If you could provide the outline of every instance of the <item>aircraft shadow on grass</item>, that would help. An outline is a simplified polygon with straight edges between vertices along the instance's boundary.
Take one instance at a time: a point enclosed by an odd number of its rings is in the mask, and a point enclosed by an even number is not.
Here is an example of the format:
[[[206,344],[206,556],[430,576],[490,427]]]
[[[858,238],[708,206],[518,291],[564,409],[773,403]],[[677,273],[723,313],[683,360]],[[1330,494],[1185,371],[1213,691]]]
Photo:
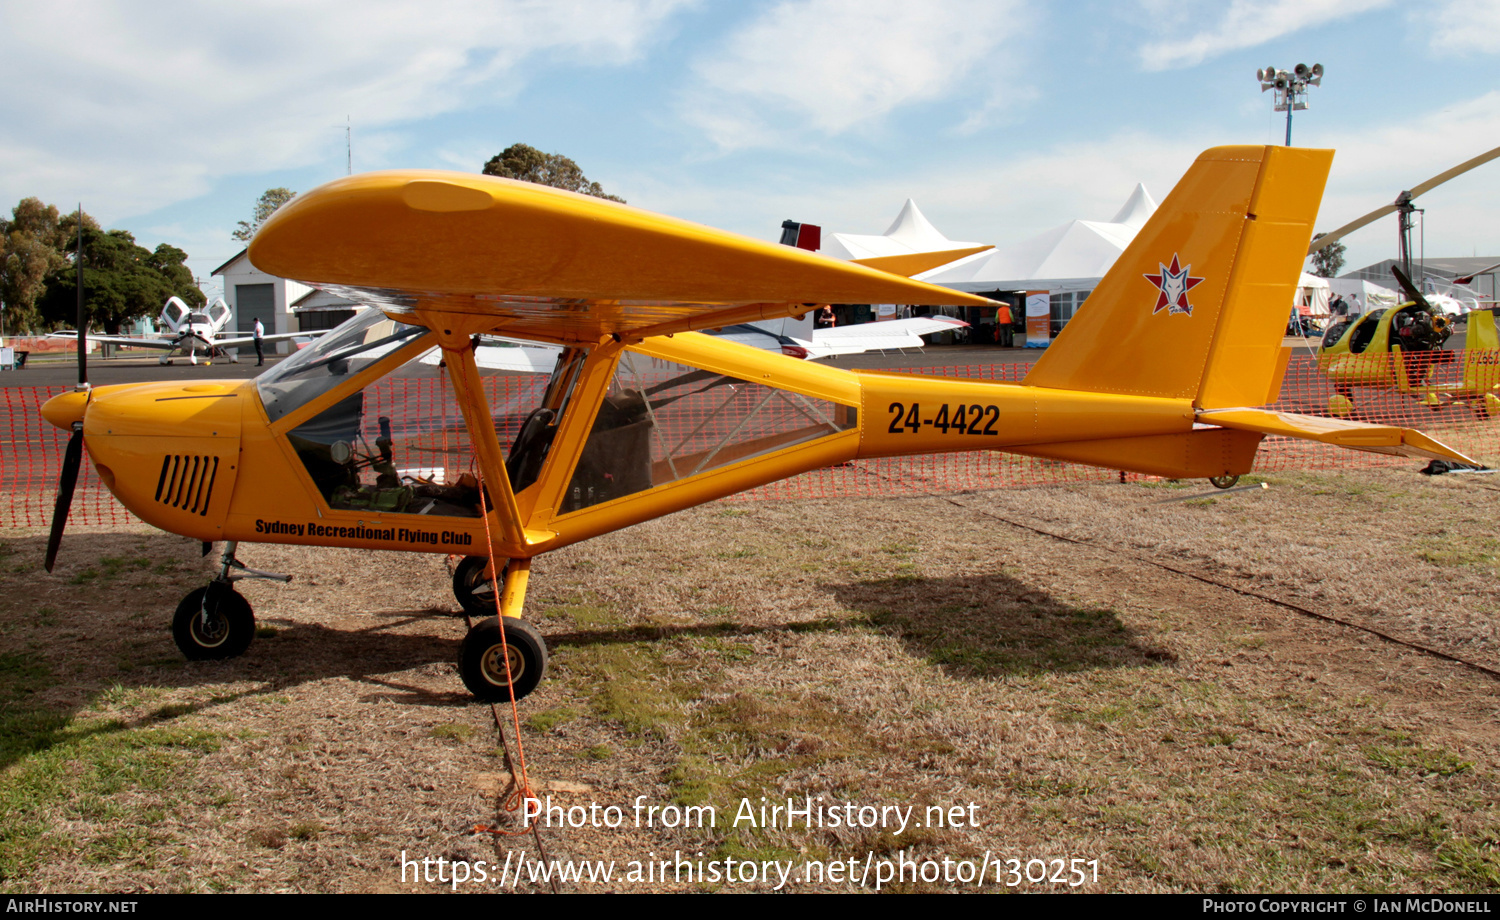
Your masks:
[[[1177,660],[1175,654],[1146,642],[1123,622],[1116,610],[1069,605],[1019,580],[1000,574],[939,578],[908,576],[829,586],[839,605],[862,614],[870,624],[899,637],[914,655],[934,663],[958,678],[993,678],[1104,669],[1152,667]]]

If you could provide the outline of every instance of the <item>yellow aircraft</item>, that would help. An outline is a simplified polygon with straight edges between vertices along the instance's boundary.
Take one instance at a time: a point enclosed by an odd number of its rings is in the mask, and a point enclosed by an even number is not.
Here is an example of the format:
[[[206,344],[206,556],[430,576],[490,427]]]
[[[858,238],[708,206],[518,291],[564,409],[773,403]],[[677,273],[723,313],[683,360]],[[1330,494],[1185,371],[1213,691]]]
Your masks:
[[[1328,399],[1329,414],[1342,418],[1353,413],[1353,388],[1392,389],[1416,397],[1435,410],[1456,402],[1471,405],[1481,419],[1500,413],[1500,345],[1493,311],[1481,309],[1468,314],[1460,380],[1440,383],[1435,379],[1444,365],[1456,363],[1458,355],[1442,348],[1452,331],[1449,319],[1432,307],[1399,268],[1391,269],[1409,300],[1394,308],[1373,310],[1354,319],[1331,325],[1324,335],[1317,356],[1319,370],[1332,382],[1335,391]]]
[[[1175,478],[1231,476],[1248,472],[1264,435],[1290,436],[1390,454],[1473,461],[1412,430],[1268,411],[1287,363],[1281,335],[1333,152],[1275,147],[1224,147],[1202,154],[1022,384],[841,370],[729,342],[693,331],[798,314],[825,303],[987,304],[987,300],[870,267],[739,236],[591,197],[480,175],[422,171],[383,172],[343,178],[294,199],[266,222],[249,246],[254,265],[377,305],[255,380],[106,386],[59,395],[42,409],[50,423],[72,431],[47,562],[51,569],[84,442],[102,480],[131,512],[166,531],[227,544],[218,579],[186,596],[173,621],[176,642],[190,659],[227,658],[244,652],[254,635],[253,613],[231,582],[260,575],[234,558],[240,540],[466,554],[455,589],[466,608],[496,613],[473,626],[461,645],[460,672],[467,687],[481,700],[520,698],[535,688],[546,667],[546,642],[521,616],[533,558],[580,541],[799,473],[861,458],[969,450],[1005,451]],[[478,336],[495,334],[564,347],[536,406],[495,406],[487,400],[473,352]],[[435,347],[445,354],[449,402],[398,430],[366,396],[374,384]],[[507,451],[496,430],[520,422]]]

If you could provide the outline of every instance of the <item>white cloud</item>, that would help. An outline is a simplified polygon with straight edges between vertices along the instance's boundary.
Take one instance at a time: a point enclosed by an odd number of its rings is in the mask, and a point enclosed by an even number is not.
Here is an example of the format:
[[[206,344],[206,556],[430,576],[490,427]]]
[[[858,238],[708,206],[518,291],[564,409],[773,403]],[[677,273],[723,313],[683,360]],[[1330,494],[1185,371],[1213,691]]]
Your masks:
[[[914,3],[903,0],[789,0],[776,5],[730,36],[720,47],[697,58],[692,67],[700,82],[683,99],[684,117],[722,148],[768,145],[805,130],[830,137],[873,122],[900,107],[943,99],[966,88],[981,61],[997,58],[997,49],[1020,34],[1028,18],[1015,0],[948,0]],[[980,77],[999,80],[999,67]]]
[[[65,201],[82,199],[106,221],[202,194],[218,176],[300,167],[326,156],[346,113],[373,144],[365,148],[376,155],[390,148],[392,128],[415,119],[510,97],[526,82],[528,67],[561,56],[584,65],[615,65],[638,59],[672,13],[692,0],[576,0],[567,4],[524,0],[476,0],[423,4],[386,0],[358,4],[279,2],[253,4],[123,4],[97,0],[70,3],[8,3],[0,50],[13,82],[0,101],[0,120],[10,128],[0,139],[0,195],[12,200],[30,194]]]
[[[1184,38],[1157,41],[1145,45],[1140,52],[1141,66],[1152,71],[1194,66],[1207,59],[1235,50],[1254,47],[1301,30],[1389,4],[1391,0],[1232,0],[1215,26],[1200,30]],[[1223,7],[1214,4],[1208,7],[1216,16]]]
[[[1500,51],[1500,0],[1450,0],[1433,16],[1434,32],[1431,42],[1432,49],[1439,52],[1470,52],[1493,53]]]

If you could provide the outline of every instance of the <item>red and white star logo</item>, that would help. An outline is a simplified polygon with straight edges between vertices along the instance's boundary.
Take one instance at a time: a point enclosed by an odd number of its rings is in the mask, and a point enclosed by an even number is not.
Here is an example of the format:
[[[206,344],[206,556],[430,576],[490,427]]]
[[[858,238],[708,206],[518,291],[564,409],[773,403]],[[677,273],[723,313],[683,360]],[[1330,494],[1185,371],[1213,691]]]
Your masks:
[[[1178,254],[1174,253],[1170,266],[1158,263],[1161,271],[1160,275],[1146,274],[1142,276],[1158,289],[1159,295],[1153,311],[1153,316],[1166,308],[1170,314],[1192,315],[1192,306],[1188,299],[1188,292],[1202,282],[1205,278],[1189,276],[1191,265],[1180,266]]]

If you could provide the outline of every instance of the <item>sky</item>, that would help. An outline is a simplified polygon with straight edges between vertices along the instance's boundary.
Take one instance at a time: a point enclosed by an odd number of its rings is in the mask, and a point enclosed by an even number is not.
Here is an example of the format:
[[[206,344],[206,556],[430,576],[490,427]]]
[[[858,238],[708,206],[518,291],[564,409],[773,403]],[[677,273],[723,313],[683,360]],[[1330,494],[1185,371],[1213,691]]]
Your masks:
[[[1134,0],[1050,2],[1015,0],[783,0],[490,0],[206,3],[0,0],[0,52],[9,79],[0,106],[0,209],[33,195],[66,210],[78,206],[150,247],[166,241],[190,253],[189,265],[215,294],[210,272],[241,249],[231,234],[267,188],[311,189],[352,169],[431,168],[478,172],[488,158],[517,141],[574,159],[590,179],[636,206],[774,241],[784,218],[820,224],[825,232],[882,233],[909,197],[950,238],[1005,246],[1076,218],[1109,220],[1141,181],[1159,202],[1202,149],[1225,144],[1281,144],[1287,124],[1254,78],[1258,68],[1321,63],[1327,72],[1291,125],[1293,144],[1338,150],[1317,225],[1325,231],[1392,201],[1399,192],[1500,143],[1500,0]],[[1500,255],[1500,159],[1419,197],[1429,257]],[[1348,237],[1348,269],[1395,256],[1395,218],[1386,218]]]

